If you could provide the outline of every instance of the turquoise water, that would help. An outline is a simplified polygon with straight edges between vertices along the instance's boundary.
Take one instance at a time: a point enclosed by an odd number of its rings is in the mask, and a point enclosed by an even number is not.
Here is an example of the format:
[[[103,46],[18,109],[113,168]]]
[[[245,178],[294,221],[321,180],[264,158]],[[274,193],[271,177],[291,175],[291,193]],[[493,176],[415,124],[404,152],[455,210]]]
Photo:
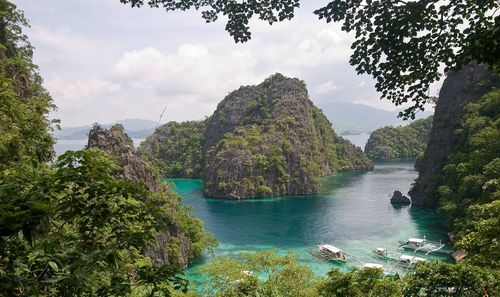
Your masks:
[[[389,270],[393,270],[388,263],[384,263],[373,257],[372,250],[378,247],[383,247],[395,253],[399,241],[411,237],[426,237],[431,240],[438,240],[447,238],[441,219],[433,210],[408,206],[394,207],[388,202],[394,189],[406,193],[417,175],[413,167],[414,159],[405,161],[377,163],[374,171],[357,171],[345,172],[323,178],[320,194],[315,196],[303,196],[235,201],[229,200],[207,199],[202,196],[202,181],[190,179],[168,179],[175,185],[175,189],[183,198],[184,202],[194,208],[194,214],[205,222],[206,229],[217,237],[219,245],[215,252],[216,256],[235,256],[242,252],[270,248],[275,248],[284,253],[292,252],[298,255],[300,262],[309,265],[316,274],[324,274],[334,267],[346,270],[351,266],[358,266],[365,262],[383,263]],[[335,245],[354,257],[348,259],[347,266],[321,262],[307,252],[321,242]],[[196,269],[211,257],[206,256],[186,270],[186,276],[195,284],[203,278],[196,273]]]

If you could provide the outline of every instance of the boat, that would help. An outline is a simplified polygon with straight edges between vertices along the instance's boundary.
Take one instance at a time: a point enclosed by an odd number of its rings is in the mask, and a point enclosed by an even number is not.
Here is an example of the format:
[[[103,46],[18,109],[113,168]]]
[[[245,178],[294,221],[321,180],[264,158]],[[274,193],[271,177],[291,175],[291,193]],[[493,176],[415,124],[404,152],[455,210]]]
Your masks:
[[[340,249],[332,245],[328,244],[320,244],[317,249],[310,251],[311,254],[316,257],[327,261],[341,262],[345,263],[346,261],[346,256],[344,252]]]
[[[408,255],[407,255],[404,254],[399,257],[398,265],[403,266],[409,268],[413,267],[418,263],[423,262],[427,262],[428,260],[424,258]]]
[[[374,249],[373,252],[378,255],[382,256],[387,257],[388,253],[386,249],[384,248],[379,248],[381,247]]]
[[[363,263],[362,268],[363,269],[371,268],[384,270],[384,266],[380,264],[374,263]]]
[[[400,248],[407,249],[411,249],[415,251],[413,252],[423,252],[427,254],[434,252],[446,253],[450,253],[451,251],[446,250],[442,249],[446,246],[440,242],[436,242],[428,241],[425,237],[423,238],[409,238],[405,241],[401,241],[400,244]]]

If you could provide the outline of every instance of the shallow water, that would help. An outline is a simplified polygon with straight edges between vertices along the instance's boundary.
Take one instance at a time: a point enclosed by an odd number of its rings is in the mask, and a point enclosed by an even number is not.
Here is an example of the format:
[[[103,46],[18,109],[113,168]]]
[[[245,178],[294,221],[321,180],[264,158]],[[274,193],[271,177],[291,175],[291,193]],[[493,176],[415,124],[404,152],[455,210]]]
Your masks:
[[[309,265],[316,274],[326,274],[333,266],[347,271],[350,266],[359,266],[364,262],[384,263],[373,257],[372,250],[378,247],[383,247],[395,253],[399,241],[411,237],[426,237],[431,240],[446,239],[446,232],[442,224],[442,220],[433,210],[408,206],[394,207],[389,202],[390,196],[395,189],[406,193],[417,175],[413,167],[414,159],[401,161],[377,163],[374,171],[350,171],[323,178],[320,194],[315,196],[303,196],[235,201],[229,200],[207,199],[202,196],[202,181],[190,179],[169,179],[175,186],[175,190],[183,197],[184,203],[193,206],[195,215],[204,221],[206,229],[217,237],[219,245],[215,252],[216,256],[226,255],[231,256],[244,252],[274,247],[283,253],[291,252],[297,254],[300,262]],[[321,242],[333,244],[352,256],[348,259],[347,266],[321,262],[307,252]],[[195,284],[203,278],[195,271],[211,257],[207,256],[186,270],[186,276]],[[388,263],[385,263],[387,270],[393,270]],[[449,259],[441,256],[441,260]]]

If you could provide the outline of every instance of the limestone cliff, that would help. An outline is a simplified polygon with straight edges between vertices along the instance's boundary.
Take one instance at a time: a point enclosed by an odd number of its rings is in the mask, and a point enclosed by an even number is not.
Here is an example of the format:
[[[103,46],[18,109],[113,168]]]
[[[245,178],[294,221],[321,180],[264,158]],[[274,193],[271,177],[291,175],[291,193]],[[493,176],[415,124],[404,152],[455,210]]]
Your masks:
[[[180,222],[175,219],[181,217],[188,220],[192,223],[201,225],[201,222],[187,213],[180,207],[178,198],[169,188],[166,184],[160,182],[157,174],[149,164],[144,160],[139,152],[135,148],[131,139],[125,134],[121,125],[116,125],[108,129],[104,129],[99,126],[95,126],[89,133],[88,148],[98,148],[110,154],[117,162],[119,167],[114,174],[115,178],[123,179],[142,183],[152,192],[160,193],[165,196],[171,206],[169,210],[172,214],[170,218],[163,218],[168,221],[168,230],[160,233],[155,236],[156,241],[152,244],[144,248],[144,254],[152,258],[153,262],[160,264],[175,264],[184,269],[191,260],[197,256],[199,252],[195,247],[200,245],[200,241],[203,237],[199,233],[203,233],[202,227],[193,232],[193,230],[185,230],[179,226],[186,222]]]
[[[328,175],[340,170],[373,168],[373,164],[368,160],[361,150],[342,138],[336,135],[322,111],[315,107],[310,99],[304,82],[297,79],[288,78],[276,73],[257,86],[245,86],[229,94],[218,106],[215,112],[207,121],[203,147],[205,154],[204,191],[205,196],[211,197],[241,199],[243,198],[314,194],[318,192],[320,176]]]
[[[500,87],[500,78],[487,70],[485,66],[472,64],[464,67],[463,69],[457,72],[449,72],[444,82],[440,92],[435,111],[429,142],[423,157],[418,163],[418,167],[419,175],[413,187],[409,193],[414,205],[433,207],[437,207],[436,190],[436,185],[439,183],[442,176],[442,171],[448,156],[454,152],[456,145],[462,141],[460,134],[454,133],[459,126],[459,123],[464,113],[464,105],[471,102],[475,102],[494,87]]]

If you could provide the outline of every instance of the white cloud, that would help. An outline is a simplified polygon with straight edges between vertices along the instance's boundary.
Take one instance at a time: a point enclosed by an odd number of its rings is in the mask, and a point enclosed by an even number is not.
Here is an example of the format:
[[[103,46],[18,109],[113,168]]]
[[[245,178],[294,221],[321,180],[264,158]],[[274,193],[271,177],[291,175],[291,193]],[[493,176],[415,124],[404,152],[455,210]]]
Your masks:
[[[35,60],[41,67],[42,74],[59,110],[55,116],[61,118],[64,125],[77,125],[95,122],[110,122],[128,117],[156,119],[160,110],[167,104],[167,120],[179,120],[200,119],[211,114],[219,102],[231,91],[242,85],[256,84],[272,74],[278,72],[305,80],[311,91],[313,100],[362,101],[375,105],[379,104],[377,95],[372,86],[371,78],[357,76],[353,67],[348,63],[353,37],[341,31],[339,25],[324,23],[310,12],[300,9],[293,20],[268,26],[265,22],[251,21],[252,39],[245,44],[235,44],[224,28],[224,23],[204,24],[197,14],[179,12],[171,14],[152,9],[135,10],[121,4],[117,1],[95,8],[83,0],[60,3],[55,0],[48,0],[43,14],[31,0],[19,0],[28,8],[27,14],[30,19],[34,19],[30,37],[36,48]]]
[[[319,94],[327,94],[332,93],[340,88],[339,87],[331,81],[328,81],[328,82],[320,84],[315,87],[315,92]]]

